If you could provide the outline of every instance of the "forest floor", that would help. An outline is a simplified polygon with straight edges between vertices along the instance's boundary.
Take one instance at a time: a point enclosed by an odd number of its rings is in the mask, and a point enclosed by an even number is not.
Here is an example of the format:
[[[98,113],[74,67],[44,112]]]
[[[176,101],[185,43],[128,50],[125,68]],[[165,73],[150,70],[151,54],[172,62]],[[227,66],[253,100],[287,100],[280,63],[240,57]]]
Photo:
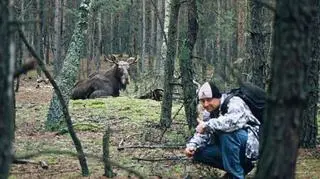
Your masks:
[[[124,167],[137,171],[146,178],[182,178],[188,174],[193,178],[216,178],[224,174],[224,171],[193,163],[184,156],[183,151],[185,142],[190,135],[184,116],[184,110],[179,111],[182,103],[174,102],[172,113],[174,117],[172,126],[164,134],[158,125],[161,105],[158,101],[137,99],[123,92],[121,97],[90,100],[77,100],[69,102],[69,109],[77,135],[87,156],[87,160],[90,172],[90,177],[82,177],[79,162],[75,156],[76,152],[71,139],[68,133],[47,132],[44,128],[48,108],[52,94],[51,84],[37,83],[35,79],[23,78],[21,82],[19,90],[16,94],[16,128],[14,145],[17,157],[25,157],[36,162],[45,161],[48,165],[48,169],[43,169],[38,163],[32,164],[13,164],[10,173],[10,178],[29,178],[103,178],[104,170],[102,159],[102,139],[107,127],[111,128],[110,143],[110,160]],[[316,179],[320,177],[320,147],[310,150],[300,149],[297,165],[296,178]],[[112,166],[113,171],[118,175],[114,178],[136,178],[136,176],[117,166]],[[176,147],[170,148],[160,148],[168,145]],[[255,175],[253,170],[249,176]]]

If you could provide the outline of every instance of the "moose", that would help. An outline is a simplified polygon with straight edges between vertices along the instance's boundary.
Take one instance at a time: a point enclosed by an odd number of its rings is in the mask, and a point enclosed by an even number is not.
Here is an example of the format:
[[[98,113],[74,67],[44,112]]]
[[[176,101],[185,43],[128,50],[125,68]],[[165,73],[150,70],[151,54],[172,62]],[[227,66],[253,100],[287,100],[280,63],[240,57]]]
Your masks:
[[[110,55],[108,58],[104,55],[104,60],[108,61],[114,64],[112,68],[107,71],[103,74],[97,72],[89,75],[88,79],[77,82],[74,87],[71,93],[71,99],[90,99],[94,98],[112,96],[117,98],[120,94],[120,90],[125,90],[127,85],[129,84],[129,69],[130,65],[137,62],[137,58],[131,57],[125,60],[121,59],[119,61],[115,55]],[[121,57],[123,56],[118,56]]]

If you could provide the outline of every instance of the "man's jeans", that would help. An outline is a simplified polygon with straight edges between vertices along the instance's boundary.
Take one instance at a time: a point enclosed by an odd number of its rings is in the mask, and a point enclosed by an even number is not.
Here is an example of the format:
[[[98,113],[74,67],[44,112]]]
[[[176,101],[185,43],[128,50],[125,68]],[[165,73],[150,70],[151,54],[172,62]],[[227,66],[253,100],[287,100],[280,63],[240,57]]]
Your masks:
[[[244,179],[245,173],[244,169],[246,166],[246,155],[245,157],[246,144],[248,137],[247,130],[241,129],[236,131],[228,133],[222,133],[218,134],[218,140],[215,144],[206,146],[206,147],[198,149],[195,154],[193,158],[196,161],[224,170],[228,173],[235,179]]]

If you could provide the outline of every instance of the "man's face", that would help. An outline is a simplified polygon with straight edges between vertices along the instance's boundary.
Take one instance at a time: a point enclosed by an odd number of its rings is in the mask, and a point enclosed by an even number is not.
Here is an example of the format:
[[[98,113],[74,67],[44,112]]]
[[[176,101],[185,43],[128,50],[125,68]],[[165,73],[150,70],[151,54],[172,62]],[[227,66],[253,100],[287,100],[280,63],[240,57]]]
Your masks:
[[[211,112],[219,108],[220,104],[220,99],[218,98],[204,98],[206,99],[201,99],[200,101],[204,109],[205,109],[209,112]]]

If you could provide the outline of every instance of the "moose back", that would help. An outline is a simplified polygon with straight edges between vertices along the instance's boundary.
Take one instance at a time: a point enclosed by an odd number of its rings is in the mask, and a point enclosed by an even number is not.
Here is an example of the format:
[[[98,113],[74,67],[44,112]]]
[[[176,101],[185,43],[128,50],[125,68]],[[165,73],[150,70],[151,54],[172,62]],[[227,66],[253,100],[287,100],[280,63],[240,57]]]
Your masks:
[[[128,72],[130,65],[136,62],[138,58],[131,57],[126,60],[117,60],[116,55],[112,55],[108,57],[110,58],[105,57],[104,59],[114,64],[112,68],[104,73],[105,74],[97,73],[91,74],[86,80],[82,80],[77,82],[74,87],[71,94],[71,99],[86,99],[102,97],[111,96],[116,97],[120,95],[120,90],[125,90],[127,85],[129,84],[129,72]]]

